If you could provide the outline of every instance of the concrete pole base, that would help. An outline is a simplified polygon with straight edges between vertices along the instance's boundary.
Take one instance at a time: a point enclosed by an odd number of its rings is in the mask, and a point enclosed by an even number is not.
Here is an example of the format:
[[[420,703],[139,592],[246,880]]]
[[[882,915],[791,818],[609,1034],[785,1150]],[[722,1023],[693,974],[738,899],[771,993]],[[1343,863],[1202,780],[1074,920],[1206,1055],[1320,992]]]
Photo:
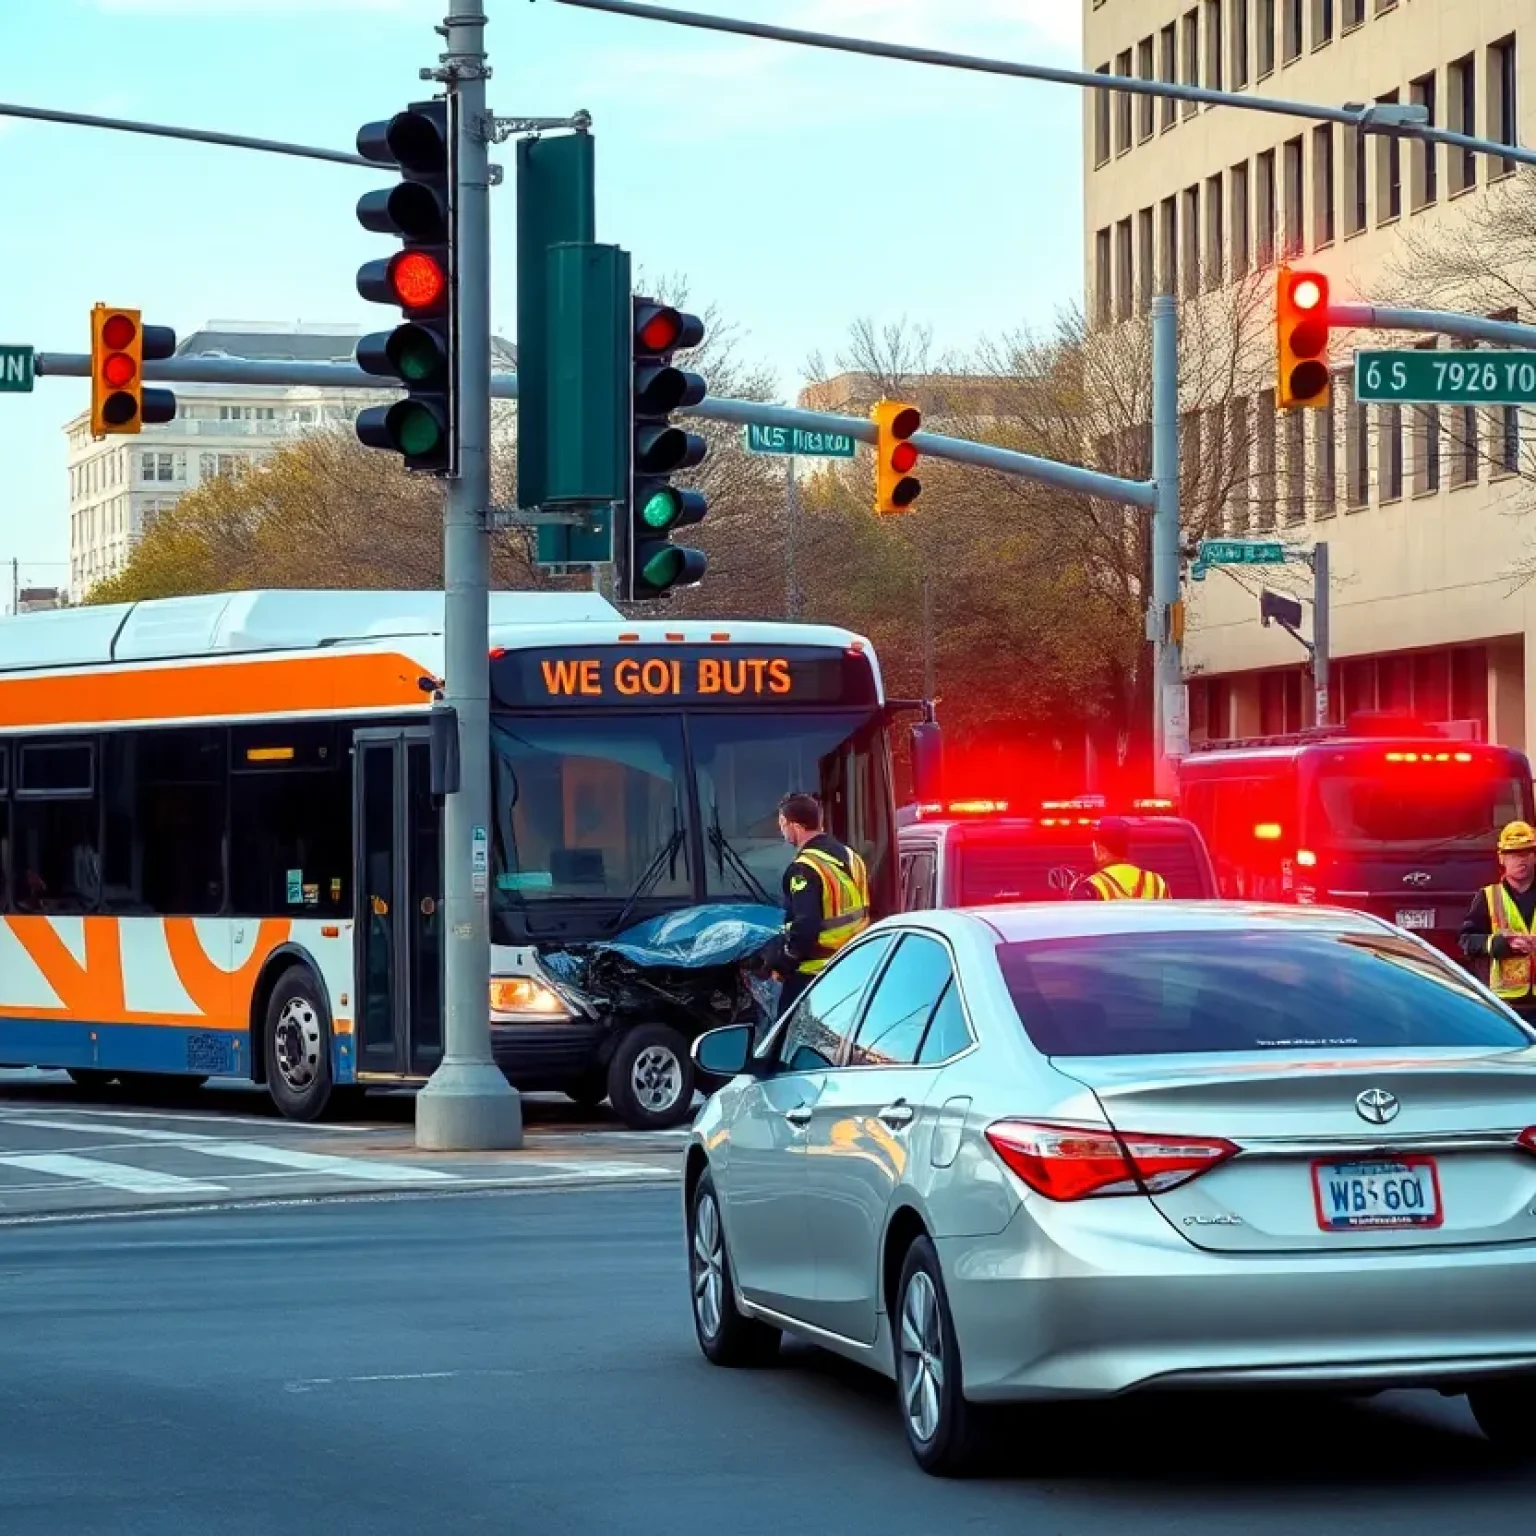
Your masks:
[[[415,1145],[421,1150],[456,1151],[518,1150],[524,1142],[520,1094],[491,1062],[443,1062],[417,1096],[415,1107]]]

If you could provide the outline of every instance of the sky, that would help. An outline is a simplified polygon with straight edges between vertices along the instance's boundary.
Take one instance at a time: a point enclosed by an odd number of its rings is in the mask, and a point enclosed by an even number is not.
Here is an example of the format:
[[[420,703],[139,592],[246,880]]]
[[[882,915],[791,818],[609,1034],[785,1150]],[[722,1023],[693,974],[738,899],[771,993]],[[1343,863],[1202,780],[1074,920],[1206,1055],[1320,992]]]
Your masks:
[[[559,116],[587,108],[597,140],[597,240],[625,245],[643,274],[685,277],[693,307],[716,306],[738,331],[743,358],[767,364],[791,399],[815,350],[834,360],[853,320],[926,323],[942,350],[1049,318],[1082,291],[1080,99],[1072,88],[854,57],[577,10],[546,0],[486,0],[491,106],[502,116]],[[357,266],[396,247],[356,223],[357,195],[388,180],[367,169],[0,116],[0,342],[83,353],[94,302],[128,305],[185,336],[212,318],[391,325],[393,314],[356,296]],[[212,129],[350,150],[359,127],[430,93],[417,71],[436,63],[446,0],[0,0],[0,101]],[[1081,16],[1070,0],[673,0],[678,7],[1040,63],[1076,64]],[[40,378],[32,395],[0,395],[0,561],[21,560],[24,585],[67,581],[68,503],[64,424],[88,403],[85,380]],[[492,151],[508,177],[493,193],[493,325],[515,338],[513,143]]]

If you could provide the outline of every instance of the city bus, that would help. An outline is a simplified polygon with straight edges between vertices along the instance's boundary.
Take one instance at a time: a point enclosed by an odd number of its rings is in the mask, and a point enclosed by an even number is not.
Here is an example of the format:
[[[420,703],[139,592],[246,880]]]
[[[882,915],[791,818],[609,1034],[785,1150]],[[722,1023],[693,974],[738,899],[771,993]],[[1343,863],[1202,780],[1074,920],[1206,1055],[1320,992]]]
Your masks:
[[[1418,934],[1447,954],[1459,955],[1458,930],[1477,890],[1498,876],[1495,848],[1498,831],[1508,821],[1533,817],[1531,768],[1523,753],[1503,746],[1452,738],[1432,726],[1397,719],[1358,717],[1345,724],[1288,737],[1217,743],[1198,748],[1179,764],[1179,809],[1201,831],[1213,858],[1220,895],[1226,898],[1342,906],[1368,911]]]
[[[284,1116],[314,1120],[373,1085],[422,1083],[443,1052],[443,878],[440,703],[444,658],[441,593],[268,591],[88,607],[0,620],[0,1064],[65,1070],[82,1086],[219,1079],[264,1085]],[[890,720],[878,660],[866,639],[833,626],[627,619],[595,594],[497,593],[491,599],[492,823],[473,854],[492,909],[493,980],[487,1004],[496,1061],[519,1088],[565,1091],[585,1103],[608,1097],[632,1125],[674,1124],[688,1115],[693,1083],[686,1028],[664,1008],[623,1027],[550,971],[545,957],[606,940],[647,918],[699,905],[777,905],[788,852],[777,829],[777,801],[791,789],[820,792],[832,831],[866,858],[876,916],[897,909]]]

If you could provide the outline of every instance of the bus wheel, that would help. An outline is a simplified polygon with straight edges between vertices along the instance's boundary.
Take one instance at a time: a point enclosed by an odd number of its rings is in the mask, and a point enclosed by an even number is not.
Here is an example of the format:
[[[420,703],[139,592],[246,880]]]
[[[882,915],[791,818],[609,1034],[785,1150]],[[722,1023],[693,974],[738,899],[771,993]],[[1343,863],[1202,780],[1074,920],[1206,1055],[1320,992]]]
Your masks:
[[[102,1091],[116,1080],[115,1074],[96,1069],[66,1069],[66,1073],[74,1084],[83,1090],[94,1092]]]
[[[608,1083],[611,1106],[627,1126],[639,1130],[661,1130],[684,1124],[691,1115],[695,1081],[694,1066],[686,1038],[674,1028],[658,1024],[644,1024],[630,1030],[619,1042],[610,1064]]]
[[[286,971],[275,984],[268,1006],[264,1032],[264,1044],[267,1084],[275,1104],[285,1118],[302,1121],[316,1121],[325,1113],[331,1097],[330,1030],[325,1008],[316,979],[309,970],[299,965]]]

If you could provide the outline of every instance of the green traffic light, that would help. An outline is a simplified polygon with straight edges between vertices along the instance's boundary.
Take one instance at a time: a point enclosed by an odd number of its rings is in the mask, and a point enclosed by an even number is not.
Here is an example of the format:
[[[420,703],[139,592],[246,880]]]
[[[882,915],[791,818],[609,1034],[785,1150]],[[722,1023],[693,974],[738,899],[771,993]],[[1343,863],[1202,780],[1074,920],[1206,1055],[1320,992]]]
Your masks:
[[[439,445],[442,437],[440,424],[431,412],[411,401],[402,402],[392,425],[399,451],[412,458],[432,453]]]
[[[641,520],[648,528],[660,531],[667,529],[677,521],[682,512],[682,500],[679,494],[669,486],[653,492],[644,503],[641,510]]]
[[[668,547],[654,554],[641,565],[642,581],[654,591],[664,591],[678,581],[683,573],[684,563],[683,551],[676,547]]]

